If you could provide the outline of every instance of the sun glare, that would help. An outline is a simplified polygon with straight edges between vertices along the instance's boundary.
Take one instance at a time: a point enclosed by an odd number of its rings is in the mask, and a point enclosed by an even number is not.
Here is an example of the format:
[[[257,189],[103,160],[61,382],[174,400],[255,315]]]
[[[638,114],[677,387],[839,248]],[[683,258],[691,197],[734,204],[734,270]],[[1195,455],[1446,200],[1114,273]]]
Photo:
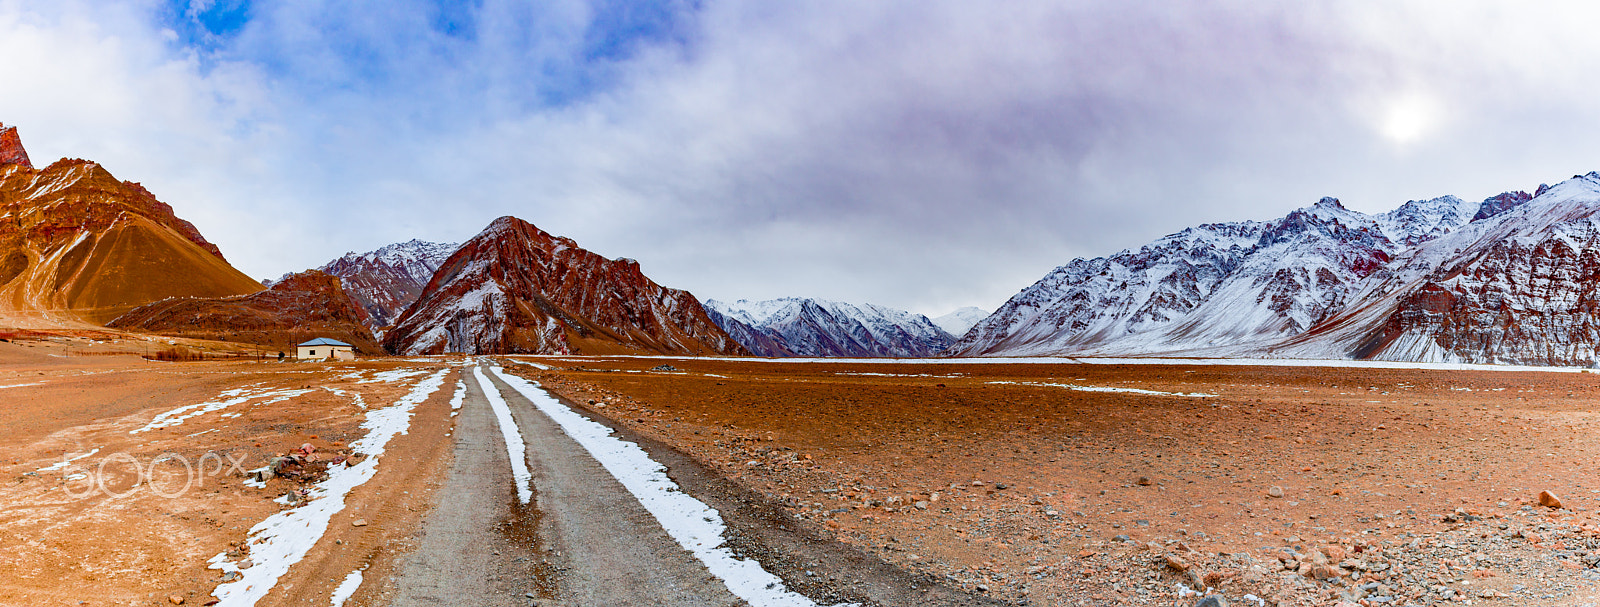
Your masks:
[[[1383,111],[1379,125],[1379,131],[1383,137],[1396,144],[1404,145],[1416,142],[1429,133],[1436,122],[1438,107],[1429,97],[1413,94],[1400,97],[1387,104]]]

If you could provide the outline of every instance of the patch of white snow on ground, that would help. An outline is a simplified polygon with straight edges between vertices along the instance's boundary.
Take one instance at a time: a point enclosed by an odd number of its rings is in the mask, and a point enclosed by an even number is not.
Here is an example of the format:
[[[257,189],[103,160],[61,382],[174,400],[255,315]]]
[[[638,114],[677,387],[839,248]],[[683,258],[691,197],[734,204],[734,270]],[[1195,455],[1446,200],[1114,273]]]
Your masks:
[[[221,553],[209,559],[210,568],[237,572],[242,576],[235,581],[218,585],[212,594],[222,607],[250,607],[265,596],[289,568],[304,557],[325,532],[333,516],[344,509],[346,495],[373,477],[386,445],[393,437],[408,432],[414,408],[439,389],[448,370],[442,370],[416,383],[412,390],[393,405],[367,412],[361,427],[370,430],[365,436],[349,444],[350,451],[369,455],[357,465],[329,466],[327,479],[314,485],[305,505],[276,513],[250,529],[249,557],[255,566],[241,570],[233,563],[226,561],[227,553]]]
[[[361,571],[357,570],[348,575],[338,587],[333,591],[331,599],[331,607],[342,607],[345,601],[351,597],[359,587],[363,580],[363,576]]]
[[[368,379],[356,382],[360,384],[377,383],[390,383],[405,380],[417,376],[427,374],[426,370],[400,369],[395,369],[375,373]]]
[[[75,457],[65,458],[60,462],[37,470],[37,472],[49,472],[66,468],[72,462],[80,460],[94,455],[100,451],[98,447],[89,452]]]
[[[519,429],[516,425],[509,408],[499,391],[482,372],[481,367],[475,366],[473,372],[495,415],[505,443],[512,468],[514,484],[520,503],[528,504],[532,497],[531,484],[532,476],[526,464],[526,447]]]
[[[354,403],[361,409],[366,409],[367,406],[362,395],[358,393],[350,392],[329,386],[323,386],[323,389],[340,396],[351,398]]]
[[[1203,393],[1186,393],[1164,392],[1133,388],[1093,386],[1086,386],[1069,384],[1030,382],[995,381],[985,383],[992,384],[1030,386],[1039,387],[1058,387],[1077,391],[1092,392],[1128,393],[1145,395],[1202,398],[1215,398],[1219,395]]]
[[[35,382],[31,383],[28,383],[9,385],[0,386],[0,389],[5,389],[23,387],[41,385],[45,384],[47,382]]]
[[[551,370],[552,367],[543,364],[530,362],[516,359],[508,359],[513,362],[524,365],[533,367],[542,370]]]
[[[213,400],[182,407],[159,414],[144,426],[130,431],[132,435],[152,430],[180,425],[189,419],[208,413],[224,409],[259,398],[271,398],[259,404],[274,404],[310,392],[309,389],[253,391],[247,388],[237,388],[218,393],[222,400]]]
[[[719,512],[684,492],[667,476],[665,468],[635,444],[613,436],[610,428],[579,415],[528,381],[495,367],[494,373],[562,427],[563,431],[581,445],[645,507],[679,545],[693,554],[738,597],[757,607],[809,607],[817,604],[807,597],[788,590],[781,579],[762,568],[758,561],[736,557],[724,544],[725,526]]]
[[[457,388],[451,399],[450,404],[452,410],[451,417],[456,417],[464,402],[467,390],[467,386],[464,379],[458,379]]]

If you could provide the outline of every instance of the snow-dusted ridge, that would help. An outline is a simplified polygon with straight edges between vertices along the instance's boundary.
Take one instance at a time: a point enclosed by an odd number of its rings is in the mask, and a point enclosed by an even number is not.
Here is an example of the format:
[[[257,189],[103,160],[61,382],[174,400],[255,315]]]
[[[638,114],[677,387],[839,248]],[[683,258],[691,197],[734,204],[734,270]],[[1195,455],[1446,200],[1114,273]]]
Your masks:
[[[711,320],[755,354],[768,356],[932,356],[955,342],[956,338],[923,315],[872,304],[854,304],[806,298],[783,298],[763,301],[740,300],[732,302],[710,300],[704,303]]]
[[[1600,297],[1600,173],[1589,173],[1529,193],[1511,191],[1477,203],[1450,196],[1408,202],[1393,211],[1372,215],[1351,211],[1330,197],[1269,222],[1249,221],[1198,226],[1107,257],[1075,260],[1054,270],[979,323],[946,353],[952,356],[1147,356],[1341,359],[1572,366],[1600,366],[1600,318],[1589,305]]]

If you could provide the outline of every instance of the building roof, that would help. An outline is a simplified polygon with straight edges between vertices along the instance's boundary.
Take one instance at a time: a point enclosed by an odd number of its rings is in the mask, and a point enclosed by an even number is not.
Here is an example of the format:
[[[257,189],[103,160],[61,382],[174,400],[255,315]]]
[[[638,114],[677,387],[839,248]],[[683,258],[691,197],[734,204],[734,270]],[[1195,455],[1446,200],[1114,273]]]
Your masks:
[[[321,337],[299,344],[299,346],[319,346],[323,345],[332,346],[354,347],[351,344],[327,338],[319,338]]]

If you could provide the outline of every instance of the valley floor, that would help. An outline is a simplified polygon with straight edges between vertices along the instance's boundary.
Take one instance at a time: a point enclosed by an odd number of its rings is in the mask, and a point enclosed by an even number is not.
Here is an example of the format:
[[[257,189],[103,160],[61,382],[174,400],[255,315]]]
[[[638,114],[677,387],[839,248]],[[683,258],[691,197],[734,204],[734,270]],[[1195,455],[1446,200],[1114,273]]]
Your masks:
[[[36,337],[0,343],[0,604],[9,605],[296,604],[392,605],[435,604],[579,605],[623,601],[646,577],[681,595],[680,604],[736,604],[704,555],[674,551],[675,534],[604,450],[575,436],[572,424],[599,424],[661,464],[675,487],[720,517],[731,553],[755,559],[777,578],[765,590],[790,588],[821,604],[946,605],[1190,605],[1208,591],[1246,605],[1429,604],[1583,605],[1600,603],[1596,406],[1600,375],[1573,373],[1165,364],[1019,364],[590,357],[412,358],[329,364],[258,362],[159,363],[128,354],[137,349],[83,336]],[[282,474],[260,483],[245,476],[276,460]],[[525,476],[512,464],[514,435],[525,442]],[[1563,509],[1540,506],[1541,490],[1561,497]],[[527,482],[529,507],[518,502],[518,482]]]

